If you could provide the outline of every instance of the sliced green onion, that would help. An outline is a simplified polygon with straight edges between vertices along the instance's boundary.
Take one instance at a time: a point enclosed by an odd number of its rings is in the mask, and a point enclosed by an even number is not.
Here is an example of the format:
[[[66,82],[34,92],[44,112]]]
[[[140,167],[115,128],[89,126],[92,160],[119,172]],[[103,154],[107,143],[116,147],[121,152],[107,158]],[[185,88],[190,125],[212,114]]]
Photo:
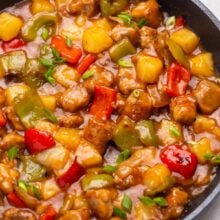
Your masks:
[[[82,75],[82,79],[85,80],[93,76],[94,75],[94,71],[90,70],[87,71]]]
[[[67,36],[66,39],[66,45],[70,48],[72,48],[73,44],[71,38]]]
[[[52,76],[53,73],[55,68],[54,66],[51,66],[44,75],[46,79],[50,84],[54,86],[56,82],[54,78]]]
[[[12,146],[7,152],[7,153],[9,160],[11,160],[17,157],[19,150],[19,149],[18,145],[14,145],[16,146]]]
[[[27,183],[23,180],[19,180],[18,183],[18,187],[22,189],[27,192],[27,188],[29,187]]]
[[[220,155],[217,155],[213,157],[212,162],[216,163],[220,163]]]
[[[54,48],[52,48],[52,52],[53,56],[57,59],[60,59],[60,53]]]
[[[53,112],[52,112],[48,109],[44,109],[45,113],[47,119],[54,123],[57,123],[58,121],[58,120],[54,114]]]
[[[143,18],[139,20],[137,24],[139,29],[140,29],[148,23],[147,19]]]
[[[116,171],[116,167],[111,165],[107,165],[103,167],[103,171],[107,172],[108,173],[112,173]]]
[[[144,196],[140,196],[142,197],[139,197],[139,201],[143,203],[144,205],[151,206],[155,205],[155,203],[153,199],[149,197]]]
[[[39,58],[39,62],[44,66],[46,67],[50,67],[54,65],[53,64],[50,60],[42,58]]]
[[[119,154],[116,160],[116,163],[119,164],[124,161],[128,158],[129,158],[130,154],[131,156],[131,151],[127,149],[125,150]]]
[[[161,197],[155,197],[153,200],[156,204],[162,207],[164,207],[168,205],[167,200],[165,198]]]
[[[181,134],[176,126],[175,127],[174,125],[170,127],[170,131],[171,135],[173,135],[175,137],[181,137]]]
[[[124,210],[129,213],[131,213],[132,209],[132,201],[130,197],[126,195],[123,196],[125,197],[123,197],[121,205]]]
[[[125,211],[124,211],[121,209],[117,207],[114,207],[113,209],[113,213],[114,215],[119,217],[123,220],[126,220],[127,218]]]
[[[132,62],[129,60],[121,59],[118,61],[118,65],[125,68],[129,68],[133,67]]]
[[[165,24],[167,28],[172,29],[175,25],[176,21],[176,17],[175,16],[171,16],[173,17],[169,17],[166,21]]]
[[[206,153],[204,156],[204,157],[206,160],[210,160],[215,156],[211,153]]]
[[[34,196],[39,200],[41,200],[41,195],[38,188],[34,185],[33,184],[32,188]]]
[[[41,35],[42,38],[45,42],[47,40],[49,36],[49,32],[48,29],[44,28],[43,29]]]
[[[125,12],[122,12],[116,16],[119,17],[121,20],[122,18],[122,20],[125,25],[132,26],[133,25],[132,18],[132,17],[129,13]]]
[[[133,90],[133,93],[131,93],[135,96],[133,97],[139,98],[140,94],[140,90],[138,89]]]

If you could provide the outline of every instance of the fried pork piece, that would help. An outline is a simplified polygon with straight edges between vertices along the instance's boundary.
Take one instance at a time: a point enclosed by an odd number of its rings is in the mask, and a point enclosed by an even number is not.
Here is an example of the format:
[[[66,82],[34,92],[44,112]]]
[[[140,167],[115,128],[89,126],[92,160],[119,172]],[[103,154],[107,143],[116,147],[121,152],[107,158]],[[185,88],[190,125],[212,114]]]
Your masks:
[[[136,19],[146,18],[146,19],[148,22],[148,26],[156,28],[159,26],[162,21],[163,17],[161,11],[160,12],[160,7],[157,1],[155,0],[150,0],[142,2],[141,2],[137,4],[137,6],[132,9],[131,15]]]
[[[151,101],[151,99],[148,93],[142,90],[137,90],[138,94],[135,95],[135,92],[134,92],[127,98],[122,114],[126,115],[130,118],[136,121],[141,121],[139,120],[145,119],[149,117],[152,106]]]
[[[80,13],[84,14],[88,16],[92,16],[96,10],[97,8],[97,2],[99,1],[95,0],[71,0],[68,6],[68,11],[72,14],[80,14]]]
[[[85,195],[91,209],[94,213],[99,219],[108,219],[112,216],[113,208],[113,203],[114,201],[117,197],[117,191],[113,189],[98,189],[96,190],[91,190],[87,191]]]
[[[107,142],[111,140],[114,126],[115,124],[111,121],[104,121],[95,117],[91,117],[84,129],[84,138],[96,146],[96,148],[101,154],[104,153],[106,146]]]
[[[4,136],[2,140],[0,142],[0,149],[4,149],[6,150],[10,148],[12,146],[16,144],[21,145],[25,144],[24,143],[24,137],[20,135],[15,132],[11,133],[10,133]]]
[[[114,77],[112,73],[109,71],[103,68],[96,65],[94,65],[88,70],[91,71],[95,74],[93,76],[85,80],[83,84],[85,88],[86,88],[89,93],[93,93],[95,85],[96,86],[102,86],[111,87],[114,81]]]
[[[184,206],[187,204],[188,200],[188,193],[176,187],[173,187],[168,194],[167,193],[166,199],[168,203],[168,207],[165,209],[163,214],[164,214],[165,219],[175,219],[179,217],[180,217],[184,210]]]
[[[204,114],[210,114],[214,111],[219,107],[220,107],[220,86],[217,84],[208,80],[204,80],[200,81],[194,90],[194,94],[198,103],[199,107]]]
[[[171,99],[170,107],[170,111],[174,120],[180,123],[185,124],[191,124],[195,119],[197,114],[196,109],[196,104],[195,100],[192,96],[188,95],[184,96],[182,96]]]
[[[15,130],[22,131],[26,130],[25,129],[23,125],[18,117],[15,112],[12,106],[9,106],[5,108],[4,111],[8,120],[9,120]]]
[[[73,112],[73,113],[83,108],[89,103],[90,97],[87,91],[84,86],[78,85],[76,86],[75,86],[66,90],[58,99],[59,99],[58,101],[61,107],[66,111]]]
[[[131,68],[120,68],[118,74],[117,73],[117,78],[116,80],[118,88],[122,94],[127,95],[128,95],[135,89],[144,89],[144,83],[138,82],[136,78],[135,74]]]
[[[77,128],[78,127],[82,124],[83,124],[84,120],[82,116],[80,115],[60,115],[62,116],[58,116],[58,122],[61,127],[73,128]]]
[[[114,41],[118,42],[119,41],[125,38],[129,38],[129,40],[135,44],[137,43],[138,39],[138,29],[133,27],[127,27],[123,25],[119,24],[117,24],[112,30],[112,35],[111,35]]]
[[[3,215],[3,220],[36,220],[36,218],[33,213],[27,210],[23,209],[12,208],[7,210],[6,210]]]

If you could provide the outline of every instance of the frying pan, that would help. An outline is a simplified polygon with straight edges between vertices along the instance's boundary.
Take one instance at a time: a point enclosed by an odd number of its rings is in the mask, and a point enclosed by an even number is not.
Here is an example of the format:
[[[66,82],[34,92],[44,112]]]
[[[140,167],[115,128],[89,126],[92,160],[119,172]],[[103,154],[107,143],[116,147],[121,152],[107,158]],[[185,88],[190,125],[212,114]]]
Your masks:
[[[171,15],[182,15],[187,18],[187,21],[191,28],[200,36],[202,43],[206,49],[214,54],[215,65],[220,73],[220,23],[214,15],[198,0],[158,0],[162,7],[164,11],[166,11]],[[180,219],[183,220],[192,220],[207,207],[220,191],[220,166],[216,171],[216,175],[211,183],[201,195],[191,202],[189,204],[186,211]],[[0,10],[13,5],[21,1],[22,0],[9,0],[5,1],[0,1]]]

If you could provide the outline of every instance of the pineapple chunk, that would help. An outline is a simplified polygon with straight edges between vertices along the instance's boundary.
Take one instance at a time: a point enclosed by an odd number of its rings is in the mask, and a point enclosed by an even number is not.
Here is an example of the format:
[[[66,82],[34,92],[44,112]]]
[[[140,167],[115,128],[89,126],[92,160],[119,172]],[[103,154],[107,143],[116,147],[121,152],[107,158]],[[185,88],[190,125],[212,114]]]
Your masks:
[[[97,27],[99,27],[106,31],[106,32],[110,32],[112,29],[110,22],[105,18],[101,18],[103,19],[100,19],[94,22],[93,25]]]
[[[80,164],[85,167],[89,167],[101,164],[102,162],[102,157],[93,144],[90,143],[83,139],[81,139],[81,141],[77,149],[76,153],[77,161],[79,161]]]
[[[60,128],[57,132],[55,137],[56,141],[58,141],[59,142],[70,150],[71,150],[75,151],[77,148],[80,142],[80,138],[79,131],[75,130],[77,129],[67,128]]]
[[[191,71],[192,74],[198,77],[209,77],[214,75],[214,65],[213,58],[211,53],[202,53],[190,59]]]
[[[41,100],[46,108],[52,111],[53,112],[55,111],[56,107],[56,97],[53,95],[45,95],[47,96],[43,95],[45,96],[40,96]]]
[[[41,189],[40,190],[43,200],[47,200],[55,196],[56,195],[61,191],[59,187],[54,179],[55,178],[51,178],[49,179],[48,179],[44,181],[43,182],[41,186]]]
[[[95,27],[91,27],[85,30],[83,36],[83,46],[84,50],[90,53],[99,53],[104,51],[111,47],[113,43],[113,41],[109,35],[108,36],[108,32],[103,29],[104,28],[93,26]]]
[[[22,84],[16,84],[18,85],[13,85],[7,88],[5,92],[6,100],[6,104],[8,105],[12,105],[14,98],[16,98],[16,97],[21,95],[21,96],[25,94],[29,89],[30,91],[30,87],[26,86],[28,85]]]
[[[210,140],[207,138],[202,138],[201,140],[195,143],[191,144],[190,143],[190,148],[192,152],[196,155],[197,158],[199,163],[202,164],[203,164],[207,161],[206,160],[204,156],[207,154],[212,153],[211,148]]]
[[[151,83],[156,83],[159,77],[163,70],[163,64],[161,60],[159,58],[150,56],[144,56],[142,55],[138,57],[136,65],[136,72],[137,76],[142,82]]]
[[[181,46],[185,53],[189,54],[195,50],[199,43],[199,39],[197,35],[189,29],[183,28],[171,34],[170,40],[171,39]]]
[[[0,39],[4,41],[8,41],[13,39],[14,38],[18,35],[23,24],[23,20],[18,17],[10,14],[6,12],[4,12],[0,14]]]
[[[193,125],[194,131],[196,133],[209,132],[212,128],[216,126],[216,122],[215,120],[204,116],[198,115],[196,118],[196,120]]]
[[[31,9],[31,13],[34,15],[40,12],[51,12],[55,11],[55,8],[53,4],[49,2],[51,1],[47,0],[32,0],[31,8],[29,9]]]

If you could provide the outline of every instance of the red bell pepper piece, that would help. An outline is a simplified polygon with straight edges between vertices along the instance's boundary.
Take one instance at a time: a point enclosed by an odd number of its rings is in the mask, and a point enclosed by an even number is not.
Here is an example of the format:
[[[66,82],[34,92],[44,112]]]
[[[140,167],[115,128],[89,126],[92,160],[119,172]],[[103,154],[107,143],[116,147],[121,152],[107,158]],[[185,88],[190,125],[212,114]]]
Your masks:
[[[168,146],[161,152],[160,157],[162,162],[167,165],[170,170],[175,172],[179,173],[186,178],[191,178],[194,174],[197,167],[197,159],[195,155],[193,153],[186,149],[178,145],[172,145]]]
[[[167,83],[167,87],[166,91],[169,96],[174,97],[184,95],[186,91],[188,84],[190,80],[190,72],[181,65],[177,63],[172,63],[168,69]]]
[[[55,140],[54,139],[49,133],[37,130],[38,129],[31,128],[27,130],[26,130],[24,135],[25,141],[25,143],[30,154],[36,154],[47,149],[54,147],[56,144]]]
[[[91,64],[93,64],[95,62],[96,58],[94,55],[90,54],[88,54],[77,67],[77,69],[78,73],[82,75],[82,74],[87,71]]]
[[[27,208],[26,204],[18,197],[16,193],[12,192],[7,195],[7,199],[9,204],[18,208]]]
[[[70,186],[72,184],[80,179],[80,177],[84,175],[85,173],[85,169],[75,160],[73,164],[71,166],[67,171],[67,172],[62,175],[63,176],[58,177],[56,181],[57,181],[58,185],[62,188],[66,188]]]
[[[4,127],[7,123],[7,122],[3,114],[2,110],[0,110],[0,127]]]
[[[56,210],[51,206],[49,206],[46,210],[46,212],[40,216],[39,220],[54,220],[57,214]]]
[[[51,42],[52,47],[56,48],[56,49],[60,54],[63,58],[65,58],[68,63],[75,64],[78,62],[82,55],[82,51],[80,47],[76,45],[72,45],[72,47],[69,47],[66,43],[66,39],[63,37],[59,35],[54,35]]]
[[[91,114],[103,120],[106,120],[110,118],[113,110],[113,105],[115,104],[117,96],[117,92],[114,89],[102,86],[95,86],[94,93],[94,99],[90,108],[90,114]]]
[[[176,25],[175,23],[176,27],[180,27],[185,25],[186,22],[183,16],[180,16],[176,18]]]
[[[5,42],[2,43],[2,49],[5,51],[3,52],[8,52],[13,50],[23,48],[21,47],[25,46],[25,42],[21,39],[15,38],[9,41]]]

